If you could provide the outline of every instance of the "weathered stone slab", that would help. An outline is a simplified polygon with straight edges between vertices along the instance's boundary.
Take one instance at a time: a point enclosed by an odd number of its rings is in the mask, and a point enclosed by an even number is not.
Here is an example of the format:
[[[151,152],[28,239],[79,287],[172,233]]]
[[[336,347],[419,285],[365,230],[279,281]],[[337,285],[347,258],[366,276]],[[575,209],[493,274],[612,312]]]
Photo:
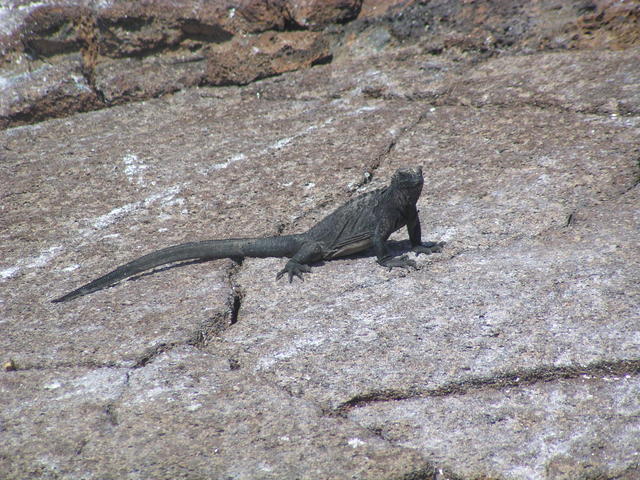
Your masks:
[[[79,55],[69,55],[56,64],[41,63],[33,69],[22,69],[14,71],[0,77],[0,128],[4,128],[11,124],[29,123],[57,116],[61,116],[70,110],[91,110],[96,108],[102,103],[83,75],[82,67]]]
[[[307,25],[324,25],[353,18],[357,14],[360,2],[230,2],[203,3],[191,1],[162,0],[153,2],[52,2],[0,7],[0,25],[4,34],[0,39],[0,104],[0,128],[34,122],[47,118],[65,116],[71,112],[92,110],[121,103],[160,96],[191,86],[245,84],[255,80],[329,61],[331,57],[328,37],[318,32],[303,31]],[[307,23],[300,29],[296,19]]]
[[[575,379],[498,389],[480,389],[461,394],[380,403],[362,407],[349,412],[349,418],[381,434],[384,438],[400,445],[420,451],[437,464],[450,467],[461,478],[546,478],[557,479],[616,478],[630,480],[638,478],[638,452],[640,448],[640,384],[636,376],[594,378],[586,374]]]
[[[229,358],[203,353],[192,347],[180,347],[157,357],[151,365],[125,372],[121,369],[39,371],[2,373],[0,385],[4,400],[0,426],[5,434],[0,450],[0,469],[5,479],[32,478],[224,478],[245,479],[320,478],[335,479],[344,478],[344,472],[366,479],[405,478],[410,474],[426,476],[433,474],[433,468],[412,450],[393,447],[376,435],[344,419],[325,416],[317,406],[295,398],[240,368],[230,366]]]
[[[328,97],[360,95],[370,98],[424,100],[439,106],[463,105],[476,107],[491,106],[530,106],[538,108],[551,108],[587,113],[619,115],[635,115],[640,111],[639,72],[637,59],[640,55],[640,49],[634,48],[617,52],[595,51],[540,53],[521,56],[507,55],[487,60],[471,68],[467,60],[454,59],[449,56],[429,54],[414,45],[396,49],[386,49],[376,53],[369,52],[379,41],[375,31],[359,36],[349,46],[348,51],[357,53],[355,58],[340,57],[330,64],[319,67],[325,76],[320,76],[314,71],[299,71],[284,79],[268,79],[250,86],[246,89],[271,99]],[[580,71],[580,79],[576,78],[576,71]]]
[[[515,57],[501,57],[487,62],[459,80],[452,83],[449,97],[445,101],[453,101],[474,106],[528,104],[544,107],[549,106],[583,112],[593,112],[624,115],[629,114],[637,115],[640,111],[640,73],[637,65],[640,54],[640,49],[636,48],[617,52],[588,51],[567,53],[543,54]],[[581,72],[577,78],[576,70]]]
[[[128,382],[128,370],[120,368],[106,368],[92,369],[73,366],[69,368],[3,372],[0,378],[0,392],[4,399],[0,417],[0,429],[3,433],[3,441],[0,447],[0,470],[4,479],[37,478],[81,478],[75,473],[79,470],[85,475],[91,471],[89,462],[82,460],[84,471],[77,468],[71,459],[82,459],[83,448],[101,438],[107,438],[113,433],[114,425],[113,406],[123,394]]]
[[[365,1],[362,17],[339,40],[336,27],[299,29],[282,2],[245,2],[234,10],[196,12],[198,23],[179,9],[124,21],[120,15],[134,4],[120,1],[111,11],[110,39],[101,59],[123,66],[96,77],[84,68],[91,57],[65,14],[41,24],[42,41],[34,44],[53,68],[68,60],[90,88],[109,73],[136,96],[135,74],[150,79],[175,94],[0,132],[0,344],[1,357],[0,477],[21,478],[376,478],[633,479],[637,478],[640,293],[640,177],[636,50],[540,52],[548,29],[548,45],[579,47],[587,33],[575,29],[577,11],[596,32],[591,46],[634,44],[622,27],[633,23],[633,11],[618,20],[608,16],[619,2],[555,6],[545,0],[526,9],[511,2],[382,2],[382,17]],[[352,196],[385,185],[397,166],[423,165],[426,185],[419,203],[424,240],[447,241],[442,254],[416,258],[420,271],[385,270],[368,254],[315,265],[303,284],[274,281],[285,259],[224,260],[164,269],[62,305],[49,300],[143,253],[180,242],[211,238],[272,235],[303,231]],[[265,42],[264,67],[287,66],[286,35],[308,39],[333,37],[333,62],[240,87],[185,88],[199,74],[198,43],[208,41],[209,52],[234,44],[242,52],[241,32]],[[405,46],[424,27],[423,8],[431,9],[430,33]],[[394,235],[394,252],[407,252],[406,232]],[[228,67],[227,74],[250,79],[258,70]],[[115,81],[103,83],[114,103],[122,99]],[[161,56],[133,57],[153,45]],[[524,11],[531,23],[515,22]],[[334,2],[341,8],[358,2]]]

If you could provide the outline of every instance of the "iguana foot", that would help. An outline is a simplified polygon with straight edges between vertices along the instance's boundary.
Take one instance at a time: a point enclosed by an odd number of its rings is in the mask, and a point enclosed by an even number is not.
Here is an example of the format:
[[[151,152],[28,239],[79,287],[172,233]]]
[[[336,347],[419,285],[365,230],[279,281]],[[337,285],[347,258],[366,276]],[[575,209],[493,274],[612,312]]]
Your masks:
[[[425,242],[420,245],[414,246],[411,251],[415,252],[418,256],[420,254],[424,254],[428,255],[432,253],[438,253],[442,251],[442,248],[445,244],[445,242]]]
[[[405,255],[397,257],[391,257],[384,259],[380,260],[378,263],[383,266],[389,268],[390,271],[393,267],[398,267],[408,269],[410,268],[417,269],[417,265],[415,261],[409,258]]]
[[[294,275],[304,281],[302,273],[307,273],[311,272],[311,268],[307,265],[301,264],[293,260],[289,260],[285,266],[285,268],[279,272],[276,276],[276,280],[278,280],[286,273],[288,273],[289,284],[292,282]]]

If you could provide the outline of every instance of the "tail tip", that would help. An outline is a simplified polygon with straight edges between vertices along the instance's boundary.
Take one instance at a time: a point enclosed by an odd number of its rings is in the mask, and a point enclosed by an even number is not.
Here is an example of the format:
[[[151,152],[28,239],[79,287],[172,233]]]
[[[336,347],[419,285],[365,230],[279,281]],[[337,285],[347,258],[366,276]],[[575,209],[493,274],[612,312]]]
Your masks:
[[[72,292],[57,298],[51,300],[51,303],[62,303],[70,300],[78,296],[77,292]]]

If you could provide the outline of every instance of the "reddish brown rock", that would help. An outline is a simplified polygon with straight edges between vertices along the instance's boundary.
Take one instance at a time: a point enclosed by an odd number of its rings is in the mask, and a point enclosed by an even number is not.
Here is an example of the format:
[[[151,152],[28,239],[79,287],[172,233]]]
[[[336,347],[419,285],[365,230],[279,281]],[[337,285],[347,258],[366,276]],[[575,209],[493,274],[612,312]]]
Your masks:
[[[362,4],[362,0],[291,0],[289,4],[294,20],[300,25],[306,27],[317,27],[326,25],[332,23],[343,23],[356,18],[360,10]]]
[[[108,105],[158,96],[194,85],[244,84],[260,78],[310,66],[331,59],[327,37],[319,33],[285,30],[296,25],[291,13],[296,6],[283,1],[267,2],[256,1],[203,3],[191,1],[162,0],[149,2],[111,2],[93,9],[83,5],[54,4],[31,7],[15,17],[14,31],[3,38],[1,53],[6,69],[3,97],[0,101],[0,128],[102,107]],[[356,3],[338,3],[331,10],[324,4],[306,4],[301,11],[312,14],[315,23],[341,21],[356,13]],[[353,12],[340,14],[342,10]]]
[[[81,44],[81,40],[78,34],[77,25],[82,15],[90,15],[89,9],[66,6],[49,6],[45,5],[32,11],[25,20],[22,35],[24,47],[29,54],[37,58],[79,51]]]
[[[611,0],[598,0],[590,9],[591,11],[578,18],[575,25],[575,35],[574,46],[581,48],[602,48],[623,49],[640,44],[640,0],[631,0],[622,2]]]
[[[19,125],[32,123],[54,117],[66,116],[70,112],[92,110],[102,107],[101,101],[85,77],[80,55],[76,54],[67,56],[56,63],[38,62],[36,68],[30,71],[15,72],[11,75],[2,79],[0,94],[0,128],[5,128],[11,125]]]
[[[284,0],[273,0],[269,1],[259,0],[244,0],[240,2],[232,2],[235,5],[234,10],[228,10],[228,24],[234,32],[260,33],[269,30],[275,30],[279,31],[284,30],[291,26],[294,20],[291,14],[291,10],[288,2]]]
[[[245,84],[262,78],[330,61],[340,47],[355,50],[379,49],[399,41],[418,40],[421,49],[458,61],[474,61],[508,52],[577,49],[625,49],[638,45],[640,0],[617,2],[605,0],[589,3],[548,0],[525,2],[479,0],[471,2],[392,0],[375,1],[347,0],[276,0],[267,2],[256,0],[201,2],[194,0],[158,0],[139,2],[113,0],[97,3],[78,0],[46,2],[18,2],[0,11],[0,78],[5,79],[0,84],[0,128],[162,95],[195,85]],[[381,85],[375,95],[384,95],[388,88]],[[357,18],[350,27],[341,26]]]
[[[363,0],[359,15],[358,16],[359,19],[371,19],[381,17],[390,13],[404,9],[415,2],[415,0]]]
[[[274,75],[324,62],[330,58],[328,41],[320,34],[312,32],[287,32],[278,35],[268,32],[250,39],[239,38],[212,53],[208,58],[207,63],[206,82],[213,85],[246,84],[258,79]],[[248,58],[252,58],[251,62],[244,61]]]

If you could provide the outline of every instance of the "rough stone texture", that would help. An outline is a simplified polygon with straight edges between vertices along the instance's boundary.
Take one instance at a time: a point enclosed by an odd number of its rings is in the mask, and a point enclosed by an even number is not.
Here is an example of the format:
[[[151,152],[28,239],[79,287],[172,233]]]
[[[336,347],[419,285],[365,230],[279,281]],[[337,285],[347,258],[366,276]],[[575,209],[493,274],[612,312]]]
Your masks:
[[[540,106],[549,105],[581,112],[594,112],[616,114],[640,114],[640,91],[637,87],[636,68],[637,48],[625,51],[612,53],[603,63],[596,52],[590,51],[571,54],[563,53],[545,56],[545,62],[536,62],[538,54],[518,58],[504,57],[487,62],[475,70],[460,82],[451,82],[451,94],[457,102],[476,106],[518,103],[524,102]],[[607,69],[609,74],[604,84],[599,81],[599,69]],[[493,88],[496,83],[503,85],[503,89],[498,92]],[[581,75],[576,79],[576,69],[580,69]]]
[[[48,115],[38,99],[38,89],[51,88],[51,112],[61,105],[73,113],[73,101],[123,103],[109,108],[2,130],[0,139],[0,332],[0,395],[0,477],[67,479],[361,478],[382,479],[635,479],[640,477],[640,109],[640,52],[633,38],[634,2],[534,2],[525,16],[516,2],[332,2],[362,10],[357,21],[320,30],[322,22],[342,22],[354,15],[317,17],[307,31],[285,2],[249,2],[191,14],[187,4],[145,4],[131,23],[122,21],[131,1],[85,7],[111,20],[103,51],[86,50],[68,18],[81,18],[83,10],[60,8],[49,24],[37,22],[50,38],[32,48],[58,52],[18,86],[26,107],[5,93],[1,104],[28,124]],[[274,282],[284,259],[223,260],[164,268],[64,305],[49,300],[136,256],[170,244],[206,238],[269,235],[303,231],[351,196],[385,184],[398,165],[423,165],[427,181],[419,204],[425,240],[447,241],[443,254],[415,258],[421,270],[388,272],[366,254],[316,265],[303,283]],[[284,74],[295,63],[309,67],[314,61],[285,47],[289,43],[312,52],[332,39],[327,63]],[[207,57],[192,62],[183,49],[185,24],[191,40],[207,37]],[[259,45],[254,62],[240,68],[222,61]],[[513,26],[508,41],[476,42],[490,30],[496,35],[505,24]],[[185,88],[223,75],[228,86]],[[397,253],[407,249],[405,232],[393,236]],[[33,19],[33,8],[26,5],[11,14]],[[141,85],[156,94],[181,89],[147,101]],[[75,71],[76,81],[65,81],[64,71]],[[262,71],[281,75],[258,81]],[[91,74],[84,66],[99,58]]]
[[[186,0],[159,0],[151,2],[108,1],[98,3],[87,1],[37,3],[21,5],[16,2],[0,9],[0,26],[6,33],[0,39],[0,86],[4,92],[0,110],[0,128],[66,115],[75,111],[86,111],[125,102],[159,96],[190,86],[239,84],[328,61],[330,57],[329,43],[325,35],[309,31],[307,27],[346,21],[357,15],[359,2],[275,2],[249,1],[202,2]]]
[[[391,0],[278,0],[266,2],[256,0],[203,2],[192,0],[157,0],[148,2],[69,0],[46,2],[29,2],[13,0],[0,6],[0,128],[18,125],[163,95],[191,86],[206,85],[242,85],[263,78],[328,62],[341,44],[365,36],[369,47],[413,40],[430,53],[443,53],[458,60],[491,56],[510,50],[524,52],[554,49],[625,49],[640,43],[640,0],[618,2],[611,0],[562,2],[547,0],[536,2],[483,0],[471,2]]]
[[[327,25],[331,23],[343,23],[354,19],[359,13],[363,0],[296,0],[289,3],[291,14],[298,25],[306,27],[317,27]]]
[[[636,479],[640,473],[637,467],[640,426],[638,422],[640,387],[637,377],[616,378],[605,376],[598,378],[585,374],[573,379],[504,388],[500,390],[480,389],[465,393],[372,404],[355,410],[347,417],[375,431],[393,443],[421,451],[438,464],[455,464],[462,478],[530,478],[583,479],[597,478]]]
[[[524,2],[509,0],[481,0],[454,2],[446,0],[431,0],[426,2],[420,1],[394,2],[380,1],[382,9],[387,8],[382,15],[389,24],[392,34],[402,39],[419,38],[431,49],[440,50],[455,49],[482,55],[513,48],[525,51],[574,48],[600,48],[623,49],[638,44],[638,23],[640,19],[640,2],[633,0],[621,2],[615,0],[577,1],[540,0],[535,2]],[[371,8],[379,3],[371,0],[369,7],[366,1],[362,8],[365,19],[383,13]]]
[[[3,390],[12,391],[12,398],[2,404],[8,420],[3,425],[20,444],[3,465],[3,478],[197,478],[316,478],[341,479],[345,471],[359,478],[401,478],[409,471],[429,475],[434,472],[413,449],[393,448],[378,436],[342,418],[327,418],[315,404],[296,399],[240,369],[232,368],[227,358],[200,352],[193,347],[179,347],[158,357],[146,367],[132,370],[105,368],[91,370],[72,368],[55,372],[29,371],[3,381]],[[73,426],[71,430],[52,427],[56,424]]]

